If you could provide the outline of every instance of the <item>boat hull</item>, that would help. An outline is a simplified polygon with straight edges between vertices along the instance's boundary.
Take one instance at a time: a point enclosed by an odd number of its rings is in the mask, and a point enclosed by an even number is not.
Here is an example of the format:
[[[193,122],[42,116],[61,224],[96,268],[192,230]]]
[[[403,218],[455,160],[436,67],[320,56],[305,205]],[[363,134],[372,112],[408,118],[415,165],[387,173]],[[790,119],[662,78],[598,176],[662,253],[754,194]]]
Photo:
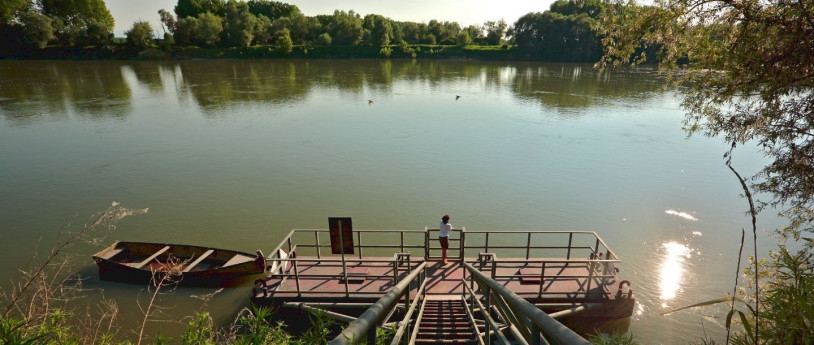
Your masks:
[[[265,269],[265,260],[262,256],[236,251],[189,245],[133,242],[117,242],[92,256],[99,268],[99,275],[102,280],[133,284],[150,284],[154,280],[159,281],[163,279],[165,283],[174,284],[185,287],[235,287],[245,285],[264,275]]]

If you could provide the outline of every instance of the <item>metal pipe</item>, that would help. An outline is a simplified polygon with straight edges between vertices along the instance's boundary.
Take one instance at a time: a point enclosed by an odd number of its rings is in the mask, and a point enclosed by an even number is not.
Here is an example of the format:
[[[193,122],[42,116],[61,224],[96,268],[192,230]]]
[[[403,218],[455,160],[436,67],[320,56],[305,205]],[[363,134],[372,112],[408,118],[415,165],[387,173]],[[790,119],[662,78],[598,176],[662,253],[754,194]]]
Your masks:
[[[423,290],[425,289],[426,283],[426,279],[424,279],[419,288],[414,299],[411,304],[403,319],[399,324],[397,331],[393,338],[391,345],[396,345],[399,343],[400,339],[405,333],[407,331],[407,327],[410,323],[412,315],[415,310]]]
[[[587,303],[567,310],[563,310],[556,312],[547,314],[555,319],[563,318],[566,317],[581,313],[588,310],[602,306],[602,303]]]
[[[486,275],[476,269],[471,265],[467,263],[462,263],[470,272],[472,277],[495,291],[504,298],[504,301],[511,306],[522,315],[530,319],[533,324],[558,343],[580,345],[589,345],[590,343],[573,331],[569,329],[527,301],[497,282],[491,279]]]
[[[284,302],[283,305],[285,307],[299,309],[307,311],[312,313],[319,314],[323,314],[328,317],[341,321],[346,322],[352,322],[357,319],[354,317],[339,313],[334,312],[319,308],[316,308],[304,303],[300,302],[301,303]]]
[[[404,290],[409,288],[410,283],[419,276],[422,270],[426,267],[426,263],[422,263],[418,268],[411,273],[397,285],[392,288],[373,305],[369,308],[353,322],[339,335],[330,342],[331,345],[335,345],[354,344],[367,334],[369,333],[371,329],[375,332],[375,330],[385,313],[392,309],[399,300]]]

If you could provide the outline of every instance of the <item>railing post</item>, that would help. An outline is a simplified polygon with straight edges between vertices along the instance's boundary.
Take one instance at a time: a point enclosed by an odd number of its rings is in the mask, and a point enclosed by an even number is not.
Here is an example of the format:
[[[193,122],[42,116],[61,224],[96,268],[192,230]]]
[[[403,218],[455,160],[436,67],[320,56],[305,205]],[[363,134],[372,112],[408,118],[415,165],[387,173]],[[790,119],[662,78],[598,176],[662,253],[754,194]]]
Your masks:
[[[460,248],[459,252],[460,256],[460,260],[463,261],[465,257],[464,253],[465,249],[465,227],[462,227],[460,238]]]
[[[530,251],[531,237],[532,233],[530,232],[528,232],[527,240],[526,253],[526,260],[528,260],[530,256]]]
[[[321,259],[321,251],[319,237],[319,231],[317,230],[314,231],[315,239],[315,243],[317,251],[317,258],[320,259]]]
[[[404,231],[401,231],[400,234],[400,252],[404,252]]]
[[[494,280],[496,277],[496,273],[497,263],[493,256],[492,260],[491,274],[491,278]]]
[[[538,295],[538,299],[542,297],[543,288],[545,284],[545,274],[546,262],[544,261],[542,261],[541,273],[540,278],[540,283]]]
[[[425,225],[424,230],[424,259],[425,261],[430,259],[430,229],[428,229]]]
[[[296,287],[297,291],[297,295],[298,297],[302,297],[302,293],[301,293],[299,277],[298,272],[298,268],[297,266],[298,260],[294,259],[296,260],[293,260],[293,266],[295,277]]]
[[[361,259],[363,258],[362,249],[361,232],[359,231],[357,231],[357,240],[359,252],[358,254],[360,260]]]
[[[393,284],[394,286],[398,284],[398,262],[397,260],[393,262],[394,282]]]
[[[486,232],[485,241],[485,252],[489,253],[489,236],[490,232]]]
[[[573,232],[570,232],[569,235],[568,247],[567,252],[567,259],[570,259],[571,257],[572,242],[573,236]]]

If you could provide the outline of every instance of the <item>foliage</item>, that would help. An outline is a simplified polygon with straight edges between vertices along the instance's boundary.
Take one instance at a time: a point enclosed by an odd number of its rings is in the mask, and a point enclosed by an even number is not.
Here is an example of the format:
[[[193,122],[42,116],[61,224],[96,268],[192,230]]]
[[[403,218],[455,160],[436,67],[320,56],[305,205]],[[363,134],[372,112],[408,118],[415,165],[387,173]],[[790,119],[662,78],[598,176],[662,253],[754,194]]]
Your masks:
[[[135,49],[139,50],[143,50],[147,48],[151,45],[153,34],[153,30],[149,22],[145,21],[138,21],[133,23],[131,29],[125,32],[127,45]]]
[[[52,20],[48,17],[40,13],[30,10],[20,15],[19,19],[22,25],[23,37],[25,44],[40,48],[44,48],[49,42],[55,38],[54,31],[52,24]]]
[[[103,0],[37,0],[42,13],[54,20],[57,20],[62,24],[54,27],[57,29],[57,36],[63,44],[75,44],[92,23],[96,23],[107,32],[112,32],[114,25],[114,19],[105,4]]]
[[[383,47],[379,52],[380,55],[384,57],[389,57],[392,55],[393,49],[390,47]]]
[[[389,45],[393,36],[393,31],[390,20],[380,15],[371,14],[364,17],[363,23],[364,37],[368,45],[383,46]]]
[[[503,19],[496,22],[494,21],[487,21],[484,25],[486,32],[486,43],[490,45],[496,45],[500,44],[507,30],[507,25]]]
[[[317,44],[324,46],[328,46],[332,44],[332,40],[331,36],[327,33],[321,33],[317,38]]]
[[[622,333],[615,333],[607,337],[600,335],[594,335],[589,338],[590,343],[594,345],[639,345],[639,343],[635,341],[633,335],[626,334]]]
[[[222,34],[224,43],[229,46],[246,47],[250,45],[254,38],[255,27],[258,19],[249,11],[249,7],[247,3],[241,1],[229,0],[226,6],[226,14]]]
[[[551,5],[551,10],[543,13],[529,13],[519,18],[510,32],[519,48],[531,57],[551,61],[586,62],[593,62],[598,60],[602,54],[601,42],[593,28],[596,24],[596,20],[591,17],[595,11],[591,4],[593,0],[583,0],[572,3],[563,0],[559,0]]]
[[[456,44],[459,46],[464,46],[472,44],[472,39],[466,31],[461,31],[458,35],[456,39]]]
[[[163,9],[160,9],[158,12],[163,31],[165,34],[169,32],[173,32],[175,30],[176,22],[175,17],[170,13]]]
[[[335,45],[358,45],[362,42],[364,31],[362,24],[363,22],[359,15],[352,10],[348,12],[336,10],[333,15],[327,18],[327,22],[323,24],[332,38]]]
[[[247,4],[251,13],[257,16],[263,15],[273,21],[279,18],[290,17],[301,13],[297,6],[275,1],[263,0],[248,0]]]
[[[0,26],[4,26],[13,23],[14,19],[18,17],[21,14],[26,12],[31,9],[31,6],[34,0],[4,0],[2,6],[0,6]]]
[[[293,43],[290,37],[290,35],[287,29],[283,29],[278,35],[275,41],[274,48],[277,53],[281,54],[286,55],[290,54],[293,49]]]
[[[224,0],[178,0],[177,4],[173,10],[178,18],[197,17],[206,13],[212,13],[222,17],[225,14],[226,4]]]
[[[772,161],[753,177],[752,186],[757,194],[768,195],[768,200],[761,200],[760,207],[774,206],[790,221],[781,234],[799,240],[807,232],[814,230],[814,146],[814,95],[811,91],[814,86],[814,4],[807,1],[751,0],[735,2],[716,0],[668,0],[649,7],[615,1],[609,3],[602,18],[606,54],[601,65],[610,66],[644,62],[643,47],[658,46],[659,61],[666,70],[684,62],[686,68],[678,78],[686,87],[680,89],[683,107],[686,111],[685,128],[688,133],[721,138],[735,147],[750,142],[757,144],[759,150]]]

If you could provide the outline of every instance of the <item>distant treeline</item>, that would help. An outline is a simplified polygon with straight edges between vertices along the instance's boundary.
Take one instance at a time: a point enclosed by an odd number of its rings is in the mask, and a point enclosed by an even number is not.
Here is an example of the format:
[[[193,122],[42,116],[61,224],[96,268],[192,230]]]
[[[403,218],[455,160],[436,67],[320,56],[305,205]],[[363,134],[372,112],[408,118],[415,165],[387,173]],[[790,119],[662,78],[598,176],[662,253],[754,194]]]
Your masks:
[[[0,56],[10,58],[124,58],[140,56],[155,57],[243,56],[266,57],[328,57],[385,56],[412,57],[423,56],[579,62],[595,62],[602,56],[602,46],[595,27],[603,8],[598,0],[558,0],[545,12],[527,13],[510,26],[503,19],[464,27],[455,22],[432,20],[426,23],[396,21],[377,14],[361,15],[352,11],[335,10],[333,14],[306,16],[294,5],[268,0],[178,0],[173,12],[162,9],[157,12],[162,26],[154,29],[147,21],[136,21],[126,33],[126,39],[113,39],[113,19],[103,0],[5,0],[0,9]],[[156,32],[162,39],[154,39]]]

